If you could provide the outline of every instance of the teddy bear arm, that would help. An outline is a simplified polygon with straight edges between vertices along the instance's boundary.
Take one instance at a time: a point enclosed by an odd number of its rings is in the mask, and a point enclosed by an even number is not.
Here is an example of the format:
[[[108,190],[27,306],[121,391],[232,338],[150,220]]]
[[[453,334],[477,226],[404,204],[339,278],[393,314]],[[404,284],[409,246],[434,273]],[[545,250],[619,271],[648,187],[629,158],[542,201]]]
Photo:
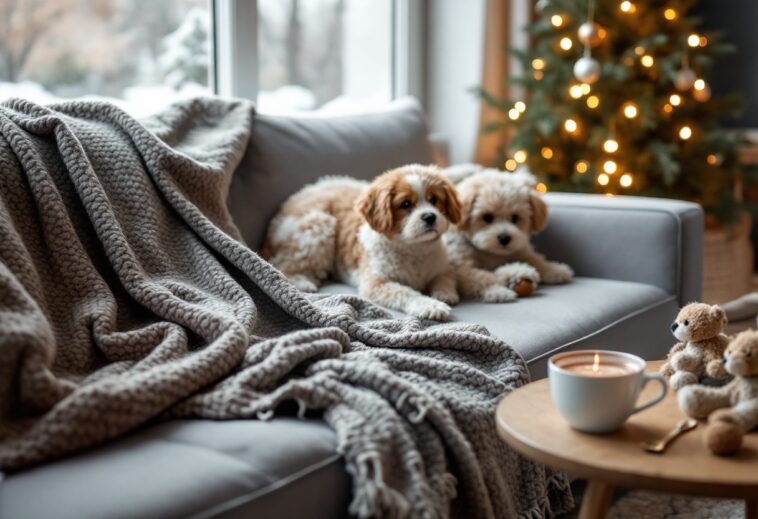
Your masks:
[[[705,418],[712,412],[721,408],[729,407],[731,403],[731,384],[716,388],[697,385],[693,385],[682,388],[677,394],[678,403],[683,412],[695,418]]]
[[[701,366],[702,358],[686,351],[679,351],[672,356],[670,362],[674,369],[680,371],[695,371]]]

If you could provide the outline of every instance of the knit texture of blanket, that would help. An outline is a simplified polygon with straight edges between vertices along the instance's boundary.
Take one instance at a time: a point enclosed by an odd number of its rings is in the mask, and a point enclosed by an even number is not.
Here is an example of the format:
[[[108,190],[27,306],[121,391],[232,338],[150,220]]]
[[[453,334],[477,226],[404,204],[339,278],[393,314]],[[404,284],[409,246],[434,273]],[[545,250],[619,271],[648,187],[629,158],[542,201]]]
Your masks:
[[[242,242],[224,203],[231,177],[247,147],[254,110],[246,102],[205,99],[180,104],[140,123],[114,106],[99,102],[76,101],[45,107],[14,99],[0,105],[0,470],[13,471],[100,444],[151,421],[179,417],[268,419],[285,399],[320,414],[337,433],[338,447],[354,483],[350,512],[358,516],[467,517],[540,517],[566,508],[571,500],[566,478],[522,458],[498,440],[494,422],[495,405],[503,395],[529,381],[525,364],[514,350],[476,325],[435,325],[414,319],[394,320],[385,311],[354,296],[305,296]]]

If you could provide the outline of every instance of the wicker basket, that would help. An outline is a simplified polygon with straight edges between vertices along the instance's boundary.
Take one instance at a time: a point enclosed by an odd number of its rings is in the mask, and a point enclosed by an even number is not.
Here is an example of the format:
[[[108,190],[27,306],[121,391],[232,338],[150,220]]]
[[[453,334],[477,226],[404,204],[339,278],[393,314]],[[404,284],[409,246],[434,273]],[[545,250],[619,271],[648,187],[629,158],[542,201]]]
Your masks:
[[[707,229],[705,233],[704,248],[703,292],[702,297],[703,301],[711,303],[723,303],[736,298],[752,290],[753,260],[753,249],[750,241],[751,219],[748,214],[744,214],[737,225],[716,229]]]

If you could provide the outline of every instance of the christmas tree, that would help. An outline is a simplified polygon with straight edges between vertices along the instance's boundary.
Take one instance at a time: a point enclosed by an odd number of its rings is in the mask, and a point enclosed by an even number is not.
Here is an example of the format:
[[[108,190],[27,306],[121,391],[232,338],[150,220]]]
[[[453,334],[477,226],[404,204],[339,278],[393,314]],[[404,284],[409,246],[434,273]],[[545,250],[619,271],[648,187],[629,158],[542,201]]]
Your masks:
[[[484,132],[507,125],[515,128],[509,144],[501,150],[497,162],[511,172],[524,163],[541,179],[540,189],[670,197],[696,201],[705,208],[711,221],[733,222],[739,208],[734,194],[739,172],[736,150],[743,136],[720,126],[719,119],[726,115],[738,113],[741,103],[736,95],[713,99],[706,79],[716,56],[733,50],[718,34],[699,32],[699,19],[688,14],[695,0],[539,0],[536,6],[537,19],[526,28],[532,40],[529,50],[511,49],[512,54],[521,61],[524,75],[508,79],[511,85],[522,85],[526,99],[497,99],[481,90],[483,99],[502,113],[502,117],[485,125]]]

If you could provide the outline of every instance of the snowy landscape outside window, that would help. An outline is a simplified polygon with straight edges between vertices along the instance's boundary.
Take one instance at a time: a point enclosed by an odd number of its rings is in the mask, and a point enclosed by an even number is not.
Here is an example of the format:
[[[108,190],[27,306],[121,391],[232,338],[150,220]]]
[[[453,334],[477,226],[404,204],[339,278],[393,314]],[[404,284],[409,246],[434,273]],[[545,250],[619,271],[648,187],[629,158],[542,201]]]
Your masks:
[[[209,2],[204,0],[0,0],[0,100],[19,96],[42,104],[80,96],[94,96],[107,98],[137,116],[153,113],[175,100],[212,93],[208,87],[211,23]]]
[[[386,103],[392,95],[392,0],[258,0],[258,110],[268,113],[285,113],[313,110],[334,113],[341,113],[361,110]]]

